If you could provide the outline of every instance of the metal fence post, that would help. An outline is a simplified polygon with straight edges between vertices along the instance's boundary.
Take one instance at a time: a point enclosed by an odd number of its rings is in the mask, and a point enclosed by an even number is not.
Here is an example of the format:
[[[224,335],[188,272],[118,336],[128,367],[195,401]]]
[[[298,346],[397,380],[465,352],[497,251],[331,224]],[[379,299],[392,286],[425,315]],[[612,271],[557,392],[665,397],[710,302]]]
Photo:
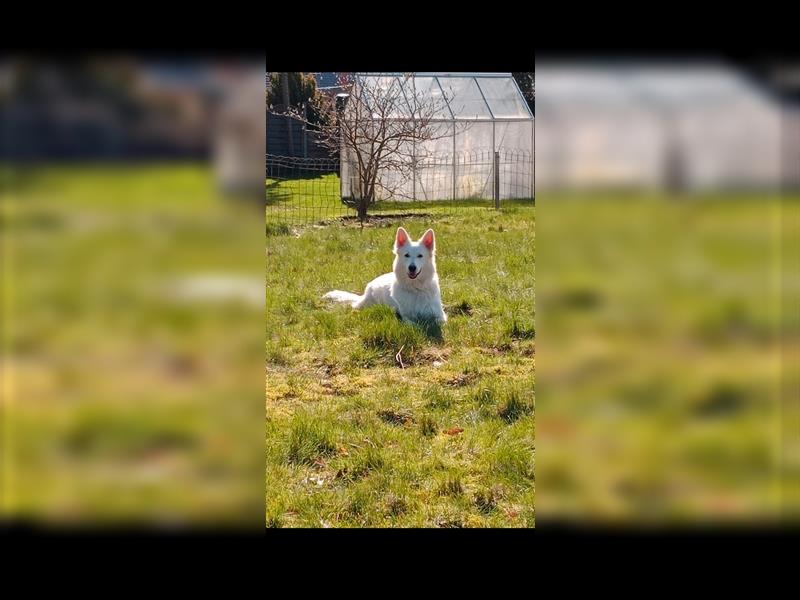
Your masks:
[[[453,163],[452,176],[452,186],[453,192],[452,196],[451,203],[456,200],[457,188],[456,189],[457,175],[456,142],[456,124],[454,120],[453,125],[453,150],[452,159]]]
[[[535,119],[531,123],[532,134],[531,163],[531,198],[535,198]]]
[[[497,151],[494,152],[494,193],[495,209],[500,209],[500,194],[499,175],[499,171],[500,153]]]
[[[412,193],[414,202],[418,201],[417,200],[417,168],[416,145],[416,140],[413,141],[412,160]]]

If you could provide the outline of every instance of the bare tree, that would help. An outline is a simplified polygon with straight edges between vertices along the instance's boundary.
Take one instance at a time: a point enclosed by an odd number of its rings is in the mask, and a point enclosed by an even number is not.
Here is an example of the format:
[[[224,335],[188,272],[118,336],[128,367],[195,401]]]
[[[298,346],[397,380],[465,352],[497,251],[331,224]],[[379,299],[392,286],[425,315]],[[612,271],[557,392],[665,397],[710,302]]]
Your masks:
[[[418,162],[426,157],[424,142],[454,135],[453,124],[444,120],[449,118],[447,103],[451,95],[431,94],[426,84],[418,86],[418,81],[412,72],[399,77],[373,73],[369,78],[339,75],[339,85],[347,95],[346,104],[337,108],[334,98],[326,98],[317,109],[328,113],[327,123],[317,128],[319,142],[338,154],[341,150],[341,161],[355,168],[351,197],[343,198],[343,202],[356,208],[360,221],[366,220],[368,208],[381,198],[395,197],[396,188],[413,176]],[[465,128],[468,123],[459,123],[458,128]]]

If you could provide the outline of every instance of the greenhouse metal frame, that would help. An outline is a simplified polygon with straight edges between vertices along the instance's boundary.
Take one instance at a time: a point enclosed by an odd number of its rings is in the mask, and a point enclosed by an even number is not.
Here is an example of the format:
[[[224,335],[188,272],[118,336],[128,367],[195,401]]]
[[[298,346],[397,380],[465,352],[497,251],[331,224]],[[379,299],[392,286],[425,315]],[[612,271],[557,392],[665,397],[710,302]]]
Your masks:
[[[534,178],[535,117],[511,73],[415,73],[410,77],[402,73],[354,73],[354,85],[363,85],[371,79],[371,85],[399,85],[406,100],[403,114],[388,119],[409,120],[413,118],[405,90],[412,84],[416,92],[442,98],[444,111],[441,117],[433,118],[430,123],[452,124],[452,134],[424,142],[412,149],[412,176],[408,178],[383,170],[379,171],[377,188],[391,191],[391,199],[402,201],[417,200],[455,200],[491,197],[499,192],[501,198],[534,197]],[[342,147],[341,177],[342,197],[350,197],[357,188],[357,168],[349,149]],[[497,163],[510,155],[514,157],[514,169],[498,169]],[[498,181],[502,173],[513,174],[515,181]],[[376,200],[390,199],[385,194]],[[468,163],[469,169],[461,168]]]

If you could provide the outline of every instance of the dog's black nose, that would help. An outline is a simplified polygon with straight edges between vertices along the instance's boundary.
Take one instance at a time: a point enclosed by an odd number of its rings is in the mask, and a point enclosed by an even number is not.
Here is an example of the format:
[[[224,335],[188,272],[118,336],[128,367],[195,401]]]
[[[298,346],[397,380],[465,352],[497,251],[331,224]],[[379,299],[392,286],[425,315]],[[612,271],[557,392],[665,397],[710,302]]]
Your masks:
[[[416,272],[417,266],[413,264],[410,264],[408,268],[411,273],[412,273]]]

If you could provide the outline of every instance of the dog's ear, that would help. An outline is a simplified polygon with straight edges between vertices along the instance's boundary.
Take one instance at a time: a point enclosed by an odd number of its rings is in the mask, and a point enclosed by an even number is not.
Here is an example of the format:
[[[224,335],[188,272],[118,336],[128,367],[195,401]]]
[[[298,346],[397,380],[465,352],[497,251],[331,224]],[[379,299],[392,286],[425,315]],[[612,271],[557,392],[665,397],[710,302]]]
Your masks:
[[[423,236],[421,240],[422,242],[428,249],[432,254],[435,250],[435,235],[433,229],[428,229]]]
[[[402,227],[399,227],[397,231],[395,243],[395,250],[396,250],[406,245],[410,240],[408,232]]]

